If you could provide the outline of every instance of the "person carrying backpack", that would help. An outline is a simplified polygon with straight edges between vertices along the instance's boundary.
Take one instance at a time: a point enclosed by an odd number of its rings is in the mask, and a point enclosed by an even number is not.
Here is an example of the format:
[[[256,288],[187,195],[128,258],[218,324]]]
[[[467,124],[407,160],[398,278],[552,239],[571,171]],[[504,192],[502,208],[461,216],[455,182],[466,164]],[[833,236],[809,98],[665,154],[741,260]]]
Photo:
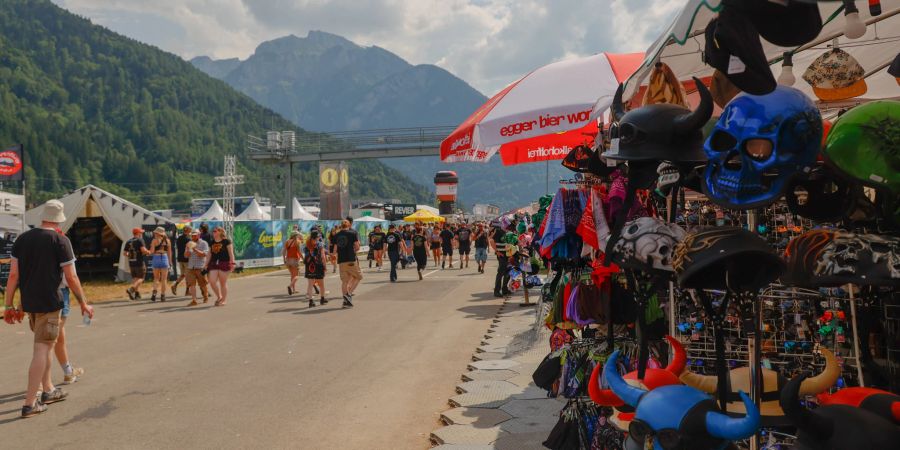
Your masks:
[[[133,238],[126,242],[124,249],[124,253],[129,263],[129,269],[132,280],[131,286],[125,291],[130,300],[141,300],[140,288],[144,281],[146,274],[145,256],[149,255],[150,253],[145,244],[143,238],[144,231],[140,228],[132,228]]]

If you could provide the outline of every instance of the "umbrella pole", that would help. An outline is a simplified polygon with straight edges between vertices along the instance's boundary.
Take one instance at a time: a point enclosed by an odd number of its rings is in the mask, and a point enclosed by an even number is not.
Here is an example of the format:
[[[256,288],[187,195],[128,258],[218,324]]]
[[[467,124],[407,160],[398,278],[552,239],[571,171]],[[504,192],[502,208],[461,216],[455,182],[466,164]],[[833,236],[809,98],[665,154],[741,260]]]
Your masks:
[[[548,160],[546,161],[545,162],[545,195],[549,195],[549,160]]]

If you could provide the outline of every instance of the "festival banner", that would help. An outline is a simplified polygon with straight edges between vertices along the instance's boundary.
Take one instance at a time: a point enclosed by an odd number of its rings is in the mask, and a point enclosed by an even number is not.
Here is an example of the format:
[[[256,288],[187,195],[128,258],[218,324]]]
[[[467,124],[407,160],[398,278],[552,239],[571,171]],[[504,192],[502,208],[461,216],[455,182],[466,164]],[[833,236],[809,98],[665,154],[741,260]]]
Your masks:
[[[24,170],[23,147],[21,144],[17,144],[0,151],[0,182],[7,181],[22,181],[24,178]]]

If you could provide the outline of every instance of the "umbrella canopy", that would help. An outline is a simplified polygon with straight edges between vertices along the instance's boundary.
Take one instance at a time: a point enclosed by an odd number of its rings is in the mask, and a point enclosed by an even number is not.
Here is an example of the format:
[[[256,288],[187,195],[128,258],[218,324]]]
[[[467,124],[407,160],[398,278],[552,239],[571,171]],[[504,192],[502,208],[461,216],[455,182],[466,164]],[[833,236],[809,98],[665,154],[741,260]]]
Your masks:
[[[591,113],[599,97],[607,99],[606,108],[610,103],[619,83],[627,79],[643,59],[643,54],[614,54],[603,53],[592,56],[561,61],[537,69],[505,88],[477,110],[441,143],[441,160],[445,162],[475,161],[486,162],[503,146],[519,141],[536,139],[530,142],[521,142],[508,152],[505,161],[511,163],[533,162],[564,158],[567,153],[560,148],[566,145],[575,146],[590,138],[580,131],[564,136],[555,134],[575,130],[596,130],[596,114]]]
[[[816,100],[812,87],[801,76],[815,59],[832,48],[834,42],[857,60],[865,71],[868,92],[860,98],[841,102],[818,102],[820,109],[840,108],[854,105],[865,99],[900,98],[900,87],[893,76],[887,73],[888,67],[898,53],[898,41],[900,37],[900,0],[881,0],[882,14],[871,18],[867,7],[860,5],[859,19],[869,24],[864,35],[856,39],[847,38],[844,34],[846,21],[841,2],[819,2],[818,6],[824,27],[814,40],[799,47],[784,48],[761,40],[765,55],[776,78],[781,75],[784,52],[793,52],[793,71],[796,80],[793,86]],[[645,60],[626,83],[624,99],[629,100],[639,91],[658,61],[667,64],[680,81],[689,81],[691,77],[698,77],[707,82],[714,69],[703,62],[701,55],[705,47],[704,31],[709,23],[723,7],[722,0],[690,0],[661,36],[647,50]],[[594,111],[604,111],[609,106],[602,97]]]
[[[446,219],[427,210],[420,209],[414,213],[403,218],[404,222],[423,222],[427,223],[432,222],[444,222]]]

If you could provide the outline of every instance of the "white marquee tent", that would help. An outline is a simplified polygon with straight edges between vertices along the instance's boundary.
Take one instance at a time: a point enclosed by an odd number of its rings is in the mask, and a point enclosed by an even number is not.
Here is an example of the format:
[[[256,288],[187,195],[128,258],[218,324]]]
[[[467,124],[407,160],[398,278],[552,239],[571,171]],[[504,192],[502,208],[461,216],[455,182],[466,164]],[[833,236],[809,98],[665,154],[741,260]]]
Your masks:
[[[292,220],[317,220],[317,217],[311,213],[300,204],[298,200],[294,197],[292,207]]]
[[[242,213],[235,217],[234,221],[250,221],[271,220],[271,216],[268,212],[264,211],[255,198],[251,202]]]
[[[222,221],[224,218],[224,210],[215,199],[212,204],[209,208],[204,214],[193,220],[196,221]]]
[[[87,185],[59,199],[63,203],[66,222],[60,224],[60,228],[63,232],[67,232],[79,217],[102,217],[108,226],[118,239],[122,241],[122,245],[132,238],[132,228],[140,228],[145,225],[154,225],[173,224],[173,222],[146,209],[103,190],[92,185]],[[43,205],[25,212],[25,223],[32,228],[41,225],[40,216],[43,209]],[[118,249],[119,261],[117,278],[121,280],[129,279],[128,263],[121,249]]]

